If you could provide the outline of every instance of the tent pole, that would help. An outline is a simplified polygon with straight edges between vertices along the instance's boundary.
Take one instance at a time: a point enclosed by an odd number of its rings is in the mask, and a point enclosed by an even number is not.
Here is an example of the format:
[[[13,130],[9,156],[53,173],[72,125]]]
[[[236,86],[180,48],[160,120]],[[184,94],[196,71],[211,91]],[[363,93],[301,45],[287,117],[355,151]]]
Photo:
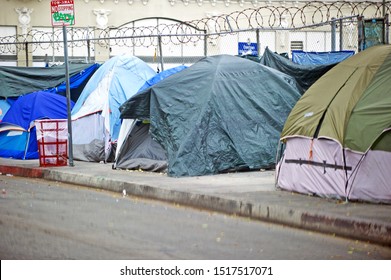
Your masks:
[[[26,158],[27,152],[29,144],[30,138],[31,129],[28,130],[26,145],[25,144],[25,149],[23,159],[24,161]]]

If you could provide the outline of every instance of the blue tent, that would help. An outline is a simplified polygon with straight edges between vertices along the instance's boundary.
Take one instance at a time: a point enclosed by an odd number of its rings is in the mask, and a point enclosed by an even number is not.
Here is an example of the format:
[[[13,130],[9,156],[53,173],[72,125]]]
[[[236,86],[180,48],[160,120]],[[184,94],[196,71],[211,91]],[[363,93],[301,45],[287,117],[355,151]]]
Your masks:
[[[0,157],[14,158],[19,159],[35,159],[39,158],[35,126],[34,121],[41,119],[67,119],[67,102],[66,98],[60,95],[44,91],[39,91],[24,96],[20,96],[14,104],[13,104],[5,115],[0,125]],[[71,106],[72,108],[74,103],[71,100]]]
[[[6,113],[9,109],[11,105],[8,103],[7,99],[0,99],[0,122],[1,122]]]

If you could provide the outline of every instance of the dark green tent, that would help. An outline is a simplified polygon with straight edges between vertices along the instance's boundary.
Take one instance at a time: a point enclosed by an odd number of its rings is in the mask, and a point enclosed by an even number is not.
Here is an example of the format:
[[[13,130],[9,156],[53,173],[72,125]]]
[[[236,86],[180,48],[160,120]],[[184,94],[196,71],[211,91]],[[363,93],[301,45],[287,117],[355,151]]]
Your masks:
[[[218,55],[204,58],[188,68],[171,76],[134,96],[121,106],[121,118],[140,119],[151,119],[150,134],[166,150],[168,158],[168,175],[177,177],[182,176],[195,176],[211,174],[233,170],[254,169],[274,167],[275,163],[276,149],[283,125],[289,113],[300,96],[295,80],[289,76],[278,71],[247,59],[228,55]]]

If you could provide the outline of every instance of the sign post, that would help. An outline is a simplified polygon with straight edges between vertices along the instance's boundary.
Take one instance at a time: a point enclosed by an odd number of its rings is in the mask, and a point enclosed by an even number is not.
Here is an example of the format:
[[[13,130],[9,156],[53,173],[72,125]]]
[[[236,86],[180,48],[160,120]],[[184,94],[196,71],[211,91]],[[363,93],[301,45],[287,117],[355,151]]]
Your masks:
[[[67,38],[66,25],[74,25],[75,21],[74,12],[74,0],[55,0],[51,2],[51,11],[52,27],[62,26],[63,30],[64,50],[64,60],[66,72],[65,74],[66,82],[67,111],[68,133],[68,149],[69,165],[74,167],[73,158],[73,153],[72,132],[71,109],[70,87],[69,74],[68,51],[67,42]]]

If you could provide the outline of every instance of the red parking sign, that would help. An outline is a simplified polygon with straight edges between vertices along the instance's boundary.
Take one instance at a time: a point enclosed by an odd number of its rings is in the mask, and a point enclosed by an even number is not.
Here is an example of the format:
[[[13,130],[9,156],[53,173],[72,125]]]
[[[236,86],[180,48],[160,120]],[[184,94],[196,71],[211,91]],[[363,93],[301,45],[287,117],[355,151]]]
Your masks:
[[[54,0],[56,1],[51,1],[51,12],[52,26],[66,26],[74,25],[75,23],[74,6],[74,1],[72,0]]]

